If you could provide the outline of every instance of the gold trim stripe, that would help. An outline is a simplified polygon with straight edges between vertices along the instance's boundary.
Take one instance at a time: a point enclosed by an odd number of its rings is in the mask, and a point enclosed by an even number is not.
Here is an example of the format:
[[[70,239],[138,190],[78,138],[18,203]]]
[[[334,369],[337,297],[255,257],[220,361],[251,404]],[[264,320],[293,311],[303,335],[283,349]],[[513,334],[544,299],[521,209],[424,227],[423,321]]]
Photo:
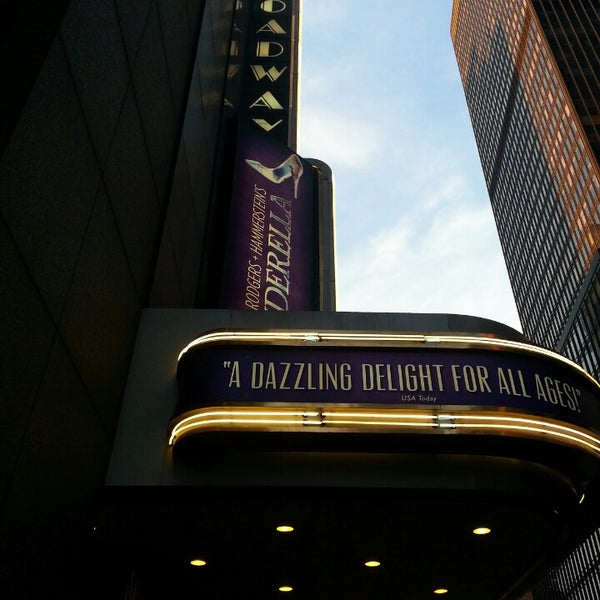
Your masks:
[[[277,431],[282,432],[350,431],[363,433],[377,431],[402,433],[494,435],[500,437],[507,436],[532,439],[575,447],[600,458],[600,437],[583,428],[551,419],[523,414],[480,410],[450,411],[413,410],[384,408],[355,408],[351,409],[328,406],[317,409],[300,406],[290,407],[246,407],[215,407],[199,409],[186,413],[173,420],[170,428],[169,445],[173,446],[184,437],[208,431],[219,432],[240,432],[244,431],[265,432]]]
[[[486,336],[477,336],[454,334],[447,335],[425,334],[406,334],[363,332],[325,331],[320,332],[312,331],[213,331],[200,336],[183,348],[178,357],[179,362],[188,351],[196,347],[205,345],[233,343],[240,344],[295,345],[307,346],[316,344],[337,347],[406,347],[410,348],[427,347],[462,349],[503,350],[525,353],[559,362],[577,371],[596,386],[600,393],[600,383],[596,380],[579,365],[564,356],[550,350],[527,343]]]

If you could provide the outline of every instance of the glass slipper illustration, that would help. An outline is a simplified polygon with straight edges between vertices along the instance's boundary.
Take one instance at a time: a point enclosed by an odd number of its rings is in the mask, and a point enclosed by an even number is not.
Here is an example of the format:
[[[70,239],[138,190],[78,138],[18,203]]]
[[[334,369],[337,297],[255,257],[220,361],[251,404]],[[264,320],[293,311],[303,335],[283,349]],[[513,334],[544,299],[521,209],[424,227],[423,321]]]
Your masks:
[[[273,168],[265,166],[259,162],[251,159],[245,159],[246,163],[256,170],[267,179],[277,184],[291,177],[293,178],[294,190],[294,198],[297,199],[298,183],[303,173],[303,166],[300,157],[296,154],[292,154],[282,163],[278,166]]]

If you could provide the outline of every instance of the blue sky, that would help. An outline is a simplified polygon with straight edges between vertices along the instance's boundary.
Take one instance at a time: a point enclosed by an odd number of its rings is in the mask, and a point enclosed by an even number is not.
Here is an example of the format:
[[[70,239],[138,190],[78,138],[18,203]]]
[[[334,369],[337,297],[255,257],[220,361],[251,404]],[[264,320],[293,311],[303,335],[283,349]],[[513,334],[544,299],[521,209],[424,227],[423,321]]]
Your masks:
[[[329,164],[334,172],[336,201],[337,306],[340,311],[399,312],[443,312],[467,314],[494,319],[520,329],[473,136],[449,32],[452,0],[302,0],[301,86],[298,151],[302,156],[318,158]]]

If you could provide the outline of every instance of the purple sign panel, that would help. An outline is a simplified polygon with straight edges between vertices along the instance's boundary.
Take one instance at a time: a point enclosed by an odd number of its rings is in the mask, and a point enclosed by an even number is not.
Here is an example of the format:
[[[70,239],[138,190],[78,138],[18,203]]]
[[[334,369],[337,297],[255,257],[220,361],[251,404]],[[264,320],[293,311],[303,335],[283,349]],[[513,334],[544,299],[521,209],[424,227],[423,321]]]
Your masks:
[[[312,167],[287,147],[263,135],[246,133],[239,138],[230,215],[221,304],[223,308],[261,311],[266,310],[310,310],[314,308],[314,288],[315,284],[314,265],[314,177]]]
[[[246,347],[234,345],[193,349],[183,356],[178,367],[179,400],[178,413],[209,406],[278,403],[303,404],[332,404],[408,406],[473,406],[514,408],[600,430],[600,391],[597,385],[583,374],[561,362],[531,354],[520,354],[508,352],[443,349],[430,350],[385,348],[377,349],[262,346]]]

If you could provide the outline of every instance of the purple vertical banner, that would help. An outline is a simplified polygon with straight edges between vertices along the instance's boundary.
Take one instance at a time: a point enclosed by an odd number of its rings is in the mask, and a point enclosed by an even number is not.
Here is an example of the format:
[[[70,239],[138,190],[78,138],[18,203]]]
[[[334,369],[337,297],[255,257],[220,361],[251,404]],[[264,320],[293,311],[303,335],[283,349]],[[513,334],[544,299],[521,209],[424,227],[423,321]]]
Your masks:
[[[316,280],[313,255],[315,242],[317,238],[314,219],[315,185],[312,167],[286,146],[259,133],[243,132],[239,135],[230,213],[221,302],[223,308],[250,310],[313,310]]]

